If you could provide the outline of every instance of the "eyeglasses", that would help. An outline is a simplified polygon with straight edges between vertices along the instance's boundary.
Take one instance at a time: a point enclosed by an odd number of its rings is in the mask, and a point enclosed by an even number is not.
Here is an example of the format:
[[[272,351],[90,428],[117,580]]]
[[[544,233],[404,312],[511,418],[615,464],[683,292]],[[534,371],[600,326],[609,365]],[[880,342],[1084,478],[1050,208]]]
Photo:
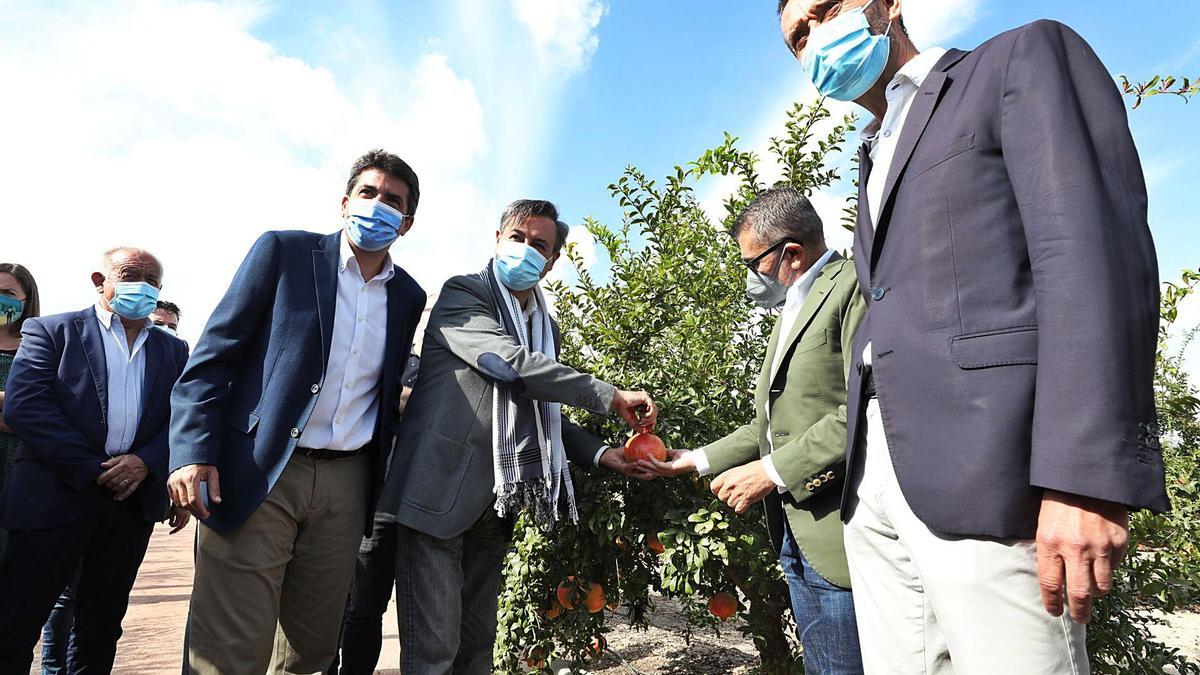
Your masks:
[[[749,259],[742,259],[742,263],[752,272],[761,279],[764,275],[757,269],[762,260],[773,252],[789,243],[801,244],[796,240],[789,237],[784,237],[772,244],[762,252],[753,258]],[[771,275],[777,272],[782,260],[782,256],[780,256],[776,263],[776,268]]]

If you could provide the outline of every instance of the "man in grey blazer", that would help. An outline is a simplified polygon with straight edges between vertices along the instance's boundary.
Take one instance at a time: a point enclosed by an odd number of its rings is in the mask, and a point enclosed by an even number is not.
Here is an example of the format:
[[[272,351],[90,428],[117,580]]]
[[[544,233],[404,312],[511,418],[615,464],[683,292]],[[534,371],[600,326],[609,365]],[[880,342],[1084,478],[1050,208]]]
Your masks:
[[[548,526],[576,514],[567,461],[584,466],[600,466],[644,479],[654,475],[625,462],[622,453],[570,423],[559,410],[563,403],[601,414],[617,411],[632,425],[653,424],[657,410],[649,395],[640,391],[624,391],[556,361],[560,335],[537,283],[556,262],[568,231],[551,202],[522,199],[508,206],[501,219],[495,257],[482,272],[447,280],[432,311],[423,344],[421,372],[408,405],[377,512],[393,515],[399,526],[397,579],[402,671],[421,674],[490,673],[503,559],[517,511],[529,508],[538,522]]]
[[[875,118],[864,131],[854,260],[869,309],[857,335],[848,406],[848,480],[843,502],[845,538],[867,673],[1087,673],[1084,632],[1093,599],[1111,590],[1113,569],[1126,551],[1128,511],[1168,509],[1152,389],[1158,309],[1157,265],[1146,217],[1146,188],[1120,96],[1111,76],[1084,40],[1063,24],[1043,20],[1001,34],[970,52],[936,49],[918,53],[903,27],[902,0],[781,0],[779,7],[785,41],[821,94],[863,105]]]

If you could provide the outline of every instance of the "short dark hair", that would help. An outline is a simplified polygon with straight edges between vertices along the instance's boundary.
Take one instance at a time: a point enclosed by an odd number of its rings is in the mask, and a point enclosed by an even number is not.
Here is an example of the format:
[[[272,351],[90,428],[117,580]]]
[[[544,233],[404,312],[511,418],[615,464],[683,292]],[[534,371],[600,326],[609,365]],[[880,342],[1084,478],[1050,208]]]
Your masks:
[[[26,296],[22,313],[18,318],[16,322],[8,327],[12,334],[18,333],[25,320],[29,318],[40,317],[40,297],[36,282],[30,271],[22,265],[13,263],[0,263],[0,273],[8,273],[15,277],[17,281],[21,286]]]
[[[156,309],[162,309],[170,312],[174,314],[178,320],[182,320],[182,314],[178,305],[169,301],[159,300],[156,304]]]
[[[346,188],[346,195],[349,196],[353,190],[360,175],[365,171],[373,169],[381,171],[389,176],[403,181],[409,187],[409,196],[407,206],[409,216],[415,215],[415,211],[419,200],[419,183],[416,173],[406,162],[396,155],[387,152],[381,149],[375,149],[366,153],[357,159],[353,165]]]
[[[511,225],[519,224],[532,217],[543,217],[554,221],[556,226],[556,240],[553,247],[554,253],[558,253],[562,248],[569,233],[569,226],[559,219],[559,212],[557,208],[552,202],[544,200],[520,199],[509,204],[502,214],[500,224],[500,231]]]
[[[746,228],[751,228],[760,242],[768,245],[786,237],[808,248],[824,245],[823,223],[809,199],[793,187],[777,187],[765,191],[758,195],[735,220],[730,233],[736,240]]]

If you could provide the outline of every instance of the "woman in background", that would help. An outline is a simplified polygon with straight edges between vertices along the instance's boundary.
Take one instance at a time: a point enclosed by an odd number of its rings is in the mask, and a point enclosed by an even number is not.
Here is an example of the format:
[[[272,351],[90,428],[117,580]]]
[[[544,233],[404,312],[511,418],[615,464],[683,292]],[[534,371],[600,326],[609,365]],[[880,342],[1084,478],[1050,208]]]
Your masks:
[[[22,265],[10,263],[0,263],[0,490],[2,490],[13,464],[18,441],[3,419],[4,394],[10,369],[21,339],[21,326],[27,318],[40,316],[40,301],[36,283],[31,273]],[[0,567],[2,567],[6,552],[8,537],[6,530],[0,529]]]

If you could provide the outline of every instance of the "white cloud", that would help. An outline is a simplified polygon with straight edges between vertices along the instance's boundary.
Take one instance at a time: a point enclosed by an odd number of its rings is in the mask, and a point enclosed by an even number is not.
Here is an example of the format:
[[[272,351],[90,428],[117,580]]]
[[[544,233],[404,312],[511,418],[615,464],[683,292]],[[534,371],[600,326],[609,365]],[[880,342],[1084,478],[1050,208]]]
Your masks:
[[[902,14],[910,36],[918,48],[924,49],[936,46],[945,47],[955,47],[953,40],[971,28],[980,17],[984,2],[980,0],[908,0],[902,4]]]
[[[598,47],[599,41],[595,31],[608,9],[606,5],[598,0],[512,0],[513,11],[520,22],[529,30],[540,56],[544,62],[556,64],[564,74],[572,74],[584,66]]]
[[[415,228],[394,250],[394,257],[433,292],[450,269],[456,272],[488,254],[488,241],[473,235],[486,211],[472,174],[489,155],[483,110],[472,83],[455,72],[443,54],[428,53],[391,71],[396,86],[354,89],[337,82],[330,72],[279,52],[250,32],[265,10],[254,4],[170,3],[152,1],[111,5],[29,6],[20,11],[8,9],[0,31],[0,80],[13,95],[0,110],[0,143],[6,150],[0,168],[0,221],[8,223],[4,259],[27,264],[38,278],[47,312],[80,308],[95,299],[87,277],[103,249],[122,243],[157,252],[166,267],[164,295],[184,307],[183,335],[194,340],[249,245],[265,229],[290,228],[333,232],[339,225],[338,207],[350,162],[366,149],[383,146],[408,158],[421,177],[423,190]]]

